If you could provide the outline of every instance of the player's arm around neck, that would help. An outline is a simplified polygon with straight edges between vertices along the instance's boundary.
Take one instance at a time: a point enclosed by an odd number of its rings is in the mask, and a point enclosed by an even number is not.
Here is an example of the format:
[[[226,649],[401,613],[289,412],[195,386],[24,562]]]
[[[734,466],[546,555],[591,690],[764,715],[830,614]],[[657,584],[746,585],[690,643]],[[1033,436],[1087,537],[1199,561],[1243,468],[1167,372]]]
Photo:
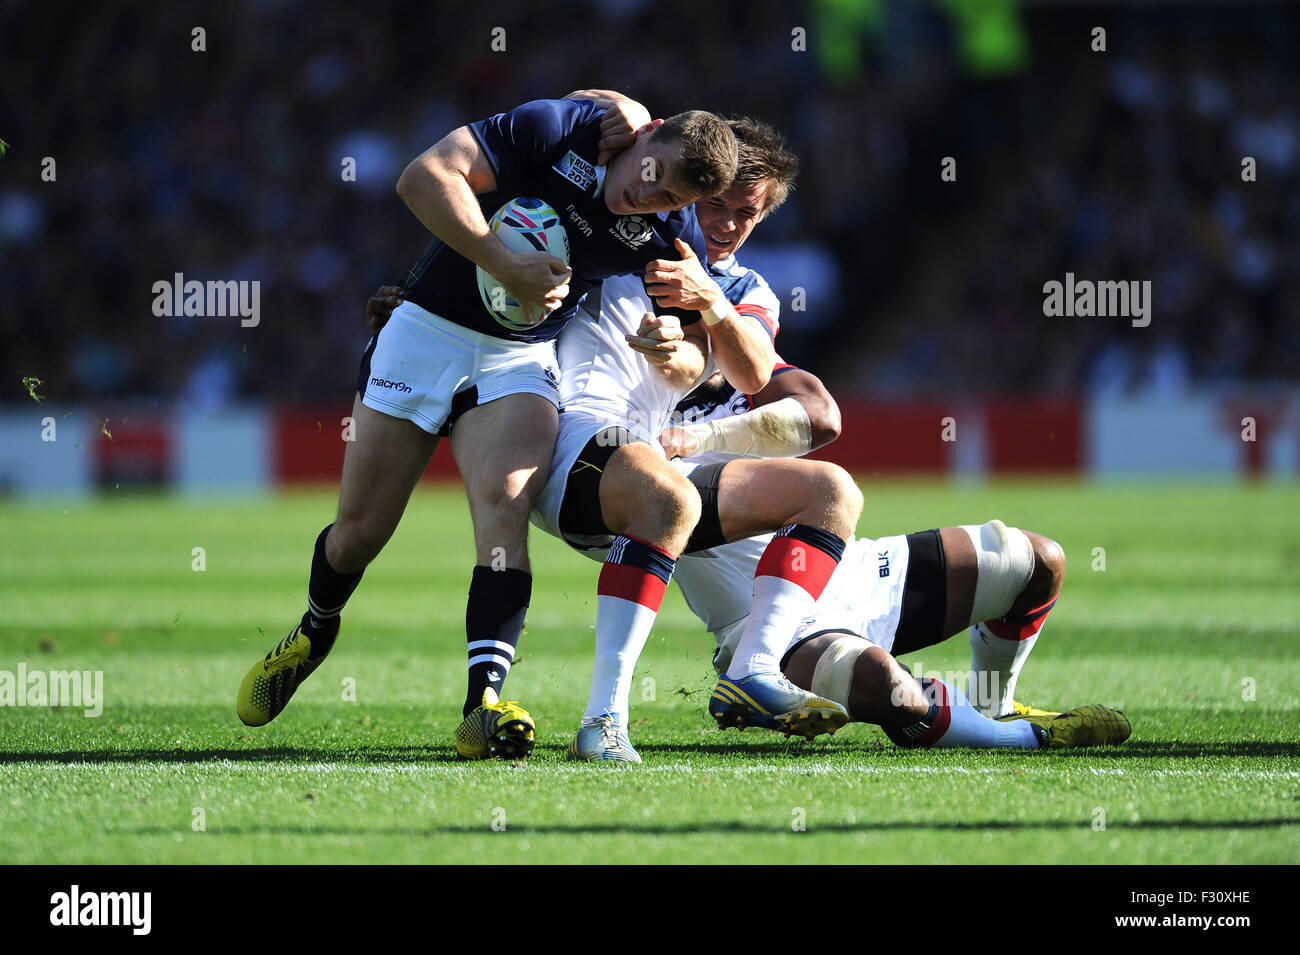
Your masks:
[[[650,114],[643,105],[629,97],[616,91],[601,89],[584,89],[571,92],[564,98],[572,100],[589,100],[605,110],[600,126],[601,138],[598,144],[599,153],[596,165],[604,165],[616,154],[635,143],[635,131],[653,120]]]
[[[635,102],[632,98],[617,91],[605,89],[590,88],[572,91],[565,96],[566,99],[577,100],[590,100],[603,108],[607,109],[616,103],[629,102]]]
[[[515,254],[490,231],[476,196],[494,190],[498,182],[486,155],[466,126],[454,131],[410,163],[399,178],[396,192],[426,227],[450,247],[497,278],[521,304],[554,306],[566,296],[569,271],[560,260],[544,253]]]

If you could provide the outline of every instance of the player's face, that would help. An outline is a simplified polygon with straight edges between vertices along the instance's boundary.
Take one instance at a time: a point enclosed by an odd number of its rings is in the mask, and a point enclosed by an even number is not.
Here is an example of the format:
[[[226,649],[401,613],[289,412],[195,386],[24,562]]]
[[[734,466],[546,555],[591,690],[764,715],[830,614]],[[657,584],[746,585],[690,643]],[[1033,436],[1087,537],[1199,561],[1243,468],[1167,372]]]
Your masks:
[[[608,162],[604,196],[607,208],[616,215],[651,214],[679,210],[699,197],[679,182],[676,173],[680,145],[677,140],[662,141],[651,134],[661,121],[655,121],[638,130],[636,142]]]
[[[762,219],[767,183],[749,187],[733,185],[717,196],[698,201],[695,206],[696,216],[705,239],[709,261],[713,262],[735,253]]]

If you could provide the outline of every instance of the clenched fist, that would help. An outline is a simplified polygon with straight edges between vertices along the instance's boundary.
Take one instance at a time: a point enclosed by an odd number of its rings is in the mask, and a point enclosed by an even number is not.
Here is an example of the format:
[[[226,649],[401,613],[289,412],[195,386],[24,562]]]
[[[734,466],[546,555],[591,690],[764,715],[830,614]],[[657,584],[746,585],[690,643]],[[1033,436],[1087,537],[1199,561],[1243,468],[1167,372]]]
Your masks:
[[[645,312],[636,336],[624,336],[630,346],[653,364],[663,364],[671,360],[677,351],[678,345],[685,337],[678,317],[670,315],[659,316]]]
[[[670,460],[677,457],[688,458],[699,452],[699,440],[689,428],[670,427],[665,429],[658,437],[659,442],[665,453],[666,457]]]

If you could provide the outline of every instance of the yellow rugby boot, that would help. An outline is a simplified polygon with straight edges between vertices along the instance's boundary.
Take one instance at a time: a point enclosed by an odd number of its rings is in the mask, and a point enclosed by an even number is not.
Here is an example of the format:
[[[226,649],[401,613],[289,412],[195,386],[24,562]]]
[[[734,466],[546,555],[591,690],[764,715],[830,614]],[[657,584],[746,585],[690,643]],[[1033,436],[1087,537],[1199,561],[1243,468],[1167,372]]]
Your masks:
[[[249,726],[262,726],[274,719],[285,707],[298,687],[320,664],[328,653],[328,649],[316,659],[310,659],[311,641],[300,622],[264,659],[257,662],[246,674],[239,688],[237,698],[237,712],[242,722]]]
[[[1131,724],[1122,712],[1099,705],[1088,705],[1052,716],[1019,715],[1014,714],[998,718],[1002,721],[1024,720],[1042,729],[1046,735],[1041,748],[1072,748],[1121,744],[1131,736]]]
[[[535,726],[531,717],[517,702],[500,700],[491,686],[485,688],[481,704],[466,716],[456,731],[456,745],[459,756],[465,759],[523,759],[530,754],[535,744]]]

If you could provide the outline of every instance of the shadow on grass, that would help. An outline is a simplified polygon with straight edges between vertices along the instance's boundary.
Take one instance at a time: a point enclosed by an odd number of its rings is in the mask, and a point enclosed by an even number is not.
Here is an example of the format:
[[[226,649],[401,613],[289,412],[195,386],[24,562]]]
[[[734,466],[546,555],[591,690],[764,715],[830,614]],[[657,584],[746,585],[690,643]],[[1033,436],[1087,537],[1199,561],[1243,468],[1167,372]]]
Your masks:
[[[511,825],[503,832],[516,835],[625,835],[792,834],[799,837],[816,832],[840,833],[941,832],[1091,831],[1090,820],[973,821],[941,820],[874,820],[810,824],[806,832],[792,833],[787,824],[731,820],[659,824],[638,822],[580,823],[560,823],[537,825]],[[469,825],[461,824],[438,827],[366,826],[213,826],[206,830],[206,835],[253,836],[376,836],[431,837],[454,835],[500,836],[484,823]],[[1300,817],[1244,820],[1153,819],[1111,823],[1103,833],[1113,835],[1124,830],[1167,831],[1190,830],[1255,830],[1300,825]],[[126,827],[109,830],[113,834],[136,836],[172,836],[177,831],[174,827]]]
[[[919,751],[899,749],[875,742],[858,744],[848,741],[827,745],[780,740],[750,743],[748,739],[741,745],[713,743],[637,743],[637,747],[652,767],[656,757],[729,757],[740,760],[723,769],[743,767],[745,757],[782,758],[795,769],[802,763],[868,757],[882,764],[916,766],[943,757],[939,765],[950,766],[952,757],[978,752],[986,769],[996,767],[998,761],[1017,762],[1027,759],[1079,759],[1110,763],[1149,759],[1195,758],[1300,757],[1300,742],[1177,742],[1135,741],[1116,747],[1045,751],[1029,751],[1016,749]],[[180,748],[118,747],[0,752],[0,763],[201,763],[219,760],[240,763],[339,763],[361,765],[404,764],[461,764],[452,746],[446,744],[354,746],[347,744],[185,749]],[[565,745],[559,743],[538,745],[537,755],[563,756]]]
[[[1097,749],[1051,750],[1051,756],[1075,758],[1092,756],[1115,760],[1176,757],[1181,758],[1214,757],[1300,757],[1300,742],[1288,741],[1220,741],[1215,742],[1132,740],[1120,746]]]
[[[743,746],[716,743],[678,744],[636,743],[637,750],[643,754],[686,756],[691,754],[730,755],[749,753],[805,758],[842,757],[848,755],[875,755],[892,759],[905,758],[911,763],[922,762],[932,753],[952,754],[977,753],[982,757],[1013,759],[1036,758],[1081,758],[1093,760],[1117,760],[1212,757],[1300,757],[1300,742],[1272,741],[1210,742],[1167,742],[1140,740],[1127,742],[1121,746],[1041,751],[1008,748],[977,750],[952,749],[932,750],[902,750],[889,744],[849,740],[827,744],[780,740],[753,744],[749,740],[763,737],[753,736],[743,740]]]
[[[390,746],[360,749],[343,749],[325,746],[317,747],[284,746],[280,747],[237,749],[156,749],[136,747],[125,747],[120,749],[0,752],[0,763],[130,763],[147,762],[170,763],[201,763],[215,761],[258,763],[322,763],[389,764],[460,763],[452,746]]]

